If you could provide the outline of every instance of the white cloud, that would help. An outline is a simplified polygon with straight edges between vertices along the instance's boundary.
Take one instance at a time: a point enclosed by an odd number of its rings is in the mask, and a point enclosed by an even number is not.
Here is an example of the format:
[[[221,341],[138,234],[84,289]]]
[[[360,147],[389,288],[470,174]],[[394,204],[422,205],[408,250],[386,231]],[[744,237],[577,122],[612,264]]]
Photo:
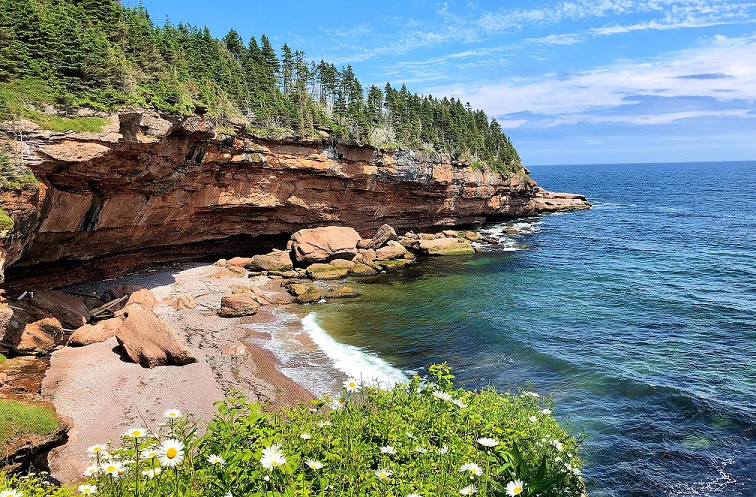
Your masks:
[[[543,44],[560,45],[570,45],[584,41],[584,40],[577,32],[572,34],[552,34],[544,37],[536,38],[529,38],[524,41]]]
[[[665,123],[695,115],[684,115],[680,110],[646,109],[645,114],[632,113],[625,108],[614,109],[631,104],[626,97],[634,95],[654,95],[660,97],[710,97],[720,102],[746,102],[747,110],[753,110],[756,99],[756,36],[732,38],[717,35],[700,47],[666,54],[646,61],[621,61],[589,70],[564,74],[548,74],[530,78],[513,78],[508,80],[481,84],[476,87],[470,84],[431,88],[428,92],[453,96],[484,110],[490,115],[505,116],[520,113],[542,114],[551,125],[560,123],[605,120],[639,123]],[[696,115],[710,115],[714,114],[741,115],[743,110],[722,105],[722,109],[707,110],[695,109]],[[708,75],[719,74],[727,77],[709,78],[690,77],[703,74]]]

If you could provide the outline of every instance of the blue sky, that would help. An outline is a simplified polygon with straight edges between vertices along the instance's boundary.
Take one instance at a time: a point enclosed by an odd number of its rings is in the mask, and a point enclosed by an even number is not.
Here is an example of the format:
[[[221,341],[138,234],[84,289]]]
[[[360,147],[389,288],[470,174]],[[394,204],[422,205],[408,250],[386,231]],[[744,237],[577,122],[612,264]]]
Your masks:
[[[455,96],[499,119],[526,164],[692,161],[756,159],[756,1],[712,0],[431,1],[415,0],[302,2],[298,1],[186,0],[142,0],[155,21],[185,22],[207,26],[219,37],[233,27],[246,39],[266,33],[278,48],[285,42],[316,60],[324,59],[339,65],[351,64],[363,84],[406,83],[411,91],[438,96]]]

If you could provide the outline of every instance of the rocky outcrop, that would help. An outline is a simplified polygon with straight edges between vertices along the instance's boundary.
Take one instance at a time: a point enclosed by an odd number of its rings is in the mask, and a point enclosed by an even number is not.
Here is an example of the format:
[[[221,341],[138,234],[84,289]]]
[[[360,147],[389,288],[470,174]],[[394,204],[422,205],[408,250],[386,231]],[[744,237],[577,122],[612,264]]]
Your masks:
[[[348,227],[329,226],[310,229],[299,230],[291,236],[291,249],[296,262],[301,265],[306,265],[314,263],[327,262],[336,259],[354,257],[358,252],[358,244],[362,239],[355,229]]]
[[[40,180],[39,187],[0,191],[0,206],[14,221],[14,228],[3,237],[0,262],[6,269],[7,286],[48,288],[78,281],[114,276],[140,265],[212,255],[264,253],[296,231],[319,226],[352,226],[368,237],[386,222],[398,230],[479,224],[488,219],[531,215],[539,211],[588,206],[580,199],[549,198],[523,170],[508,177],[483,169],[475,169],[439,155],[407,151],[385,152],[369,147],[337,145],[325,142],[282,142],[257,138],[240,130],[233,136],[221,133],[209,119],[199,116],[170,120],[148,111],[134,110],[114,115],[100,133],[60,133],[41,130],[27,122],[23,142],[17,141],[14,133],[0,131],[0,141],[5,141]],[[304,256],[296,260],[303,266],[315,261]]]
[[[430,240],[421,240],[419,243],[419,248],[420,252],[431,256],[438,255],[465,255],[472,254],[475,252],[472,246],[468,240],[448,237]]]
[[[54,318],[46,318],[26,325],[19,337],[18,342],[12,345],[15,351],[20,354],[31,355],[45,355],[51,352],[55,347],[63,342],[64,336],[64,332],[60,322]]]
[[[258,255],[251,258],[251,261],[244,266],[251,271],[274,271],[279,272],[288,271],[293,269],[293,264],[289,252],[279,250],[275,250],[268,254]]]
[[[221,300],[221,306],[217,313],[219,316],[228,318],[235,317],[250,316],[256,314],[258,311],[259,306],[257,301],[251,296],[239,295],[233,295],[231,296],[224,296]]]

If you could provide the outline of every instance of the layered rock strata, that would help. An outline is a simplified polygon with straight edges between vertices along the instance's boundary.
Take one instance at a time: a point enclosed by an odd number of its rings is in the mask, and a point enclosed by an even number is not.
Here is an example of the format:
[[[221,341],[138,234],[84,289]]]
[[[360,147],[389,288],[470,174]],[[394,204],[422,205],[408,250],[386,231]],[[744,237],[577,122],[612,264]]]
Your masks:
[[[6,269],[6,286],[21,285],[47,287],[112,276],[146,263],[219,255],[233,251],[244,253],[265,252],[300,229],[326,225],[354,226],[365,237],[386,222],[400,231],[480,224],[488,219],[524,216],[544,211],[590,206],[580,195],[548,199],[524,170],[508,177],[454,162],[442,156],[405,151],[385,152],[369,147],[334,145],[324,141],[264,140],[238,129],[232,134],[221,133],[212,121],[198,116],[170,120],[147,111],[134,110],[114,115],[100,133],[58,133],[41,130],[31,122],[5,123],[1,137],[40,181],[40,187],[0,191],[0,206],[14,221],[14,228],[4,236],[0,250],[0,265]]]

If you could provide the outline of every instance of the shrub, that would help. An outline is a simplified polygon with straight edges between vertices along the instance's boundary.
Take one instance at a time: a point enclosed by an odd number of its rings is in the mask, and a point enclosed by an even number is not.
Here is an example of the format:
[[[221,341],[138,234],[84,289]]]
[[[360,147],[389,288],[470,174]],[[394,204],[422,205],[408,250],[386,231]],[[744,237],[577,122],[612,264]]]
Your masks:
[[[141,429],[126,434],[121,447],[93,447],[89,450],[93,465],[87,470],[100,495],[115,496],[161,495],[248,496],[422,495],[457,496],[466,491],[482,496],[580,496],[584,489],[575,439],[562,430],[550,414],[549,403],[528,392],[517,395],[497,393],[493,388],[472,392],[454,388],[447,366],[433,366],[429,383],[416,377],[408,384],[398,385],[389,390],[362,386],[355,379],[347,383],[338,400],[324,399],[278,413],[267,413],[238,395],[218,404],[218,411],[203,436],[197,436],[197,423],[186,417],[171,418],[150,435]]]

